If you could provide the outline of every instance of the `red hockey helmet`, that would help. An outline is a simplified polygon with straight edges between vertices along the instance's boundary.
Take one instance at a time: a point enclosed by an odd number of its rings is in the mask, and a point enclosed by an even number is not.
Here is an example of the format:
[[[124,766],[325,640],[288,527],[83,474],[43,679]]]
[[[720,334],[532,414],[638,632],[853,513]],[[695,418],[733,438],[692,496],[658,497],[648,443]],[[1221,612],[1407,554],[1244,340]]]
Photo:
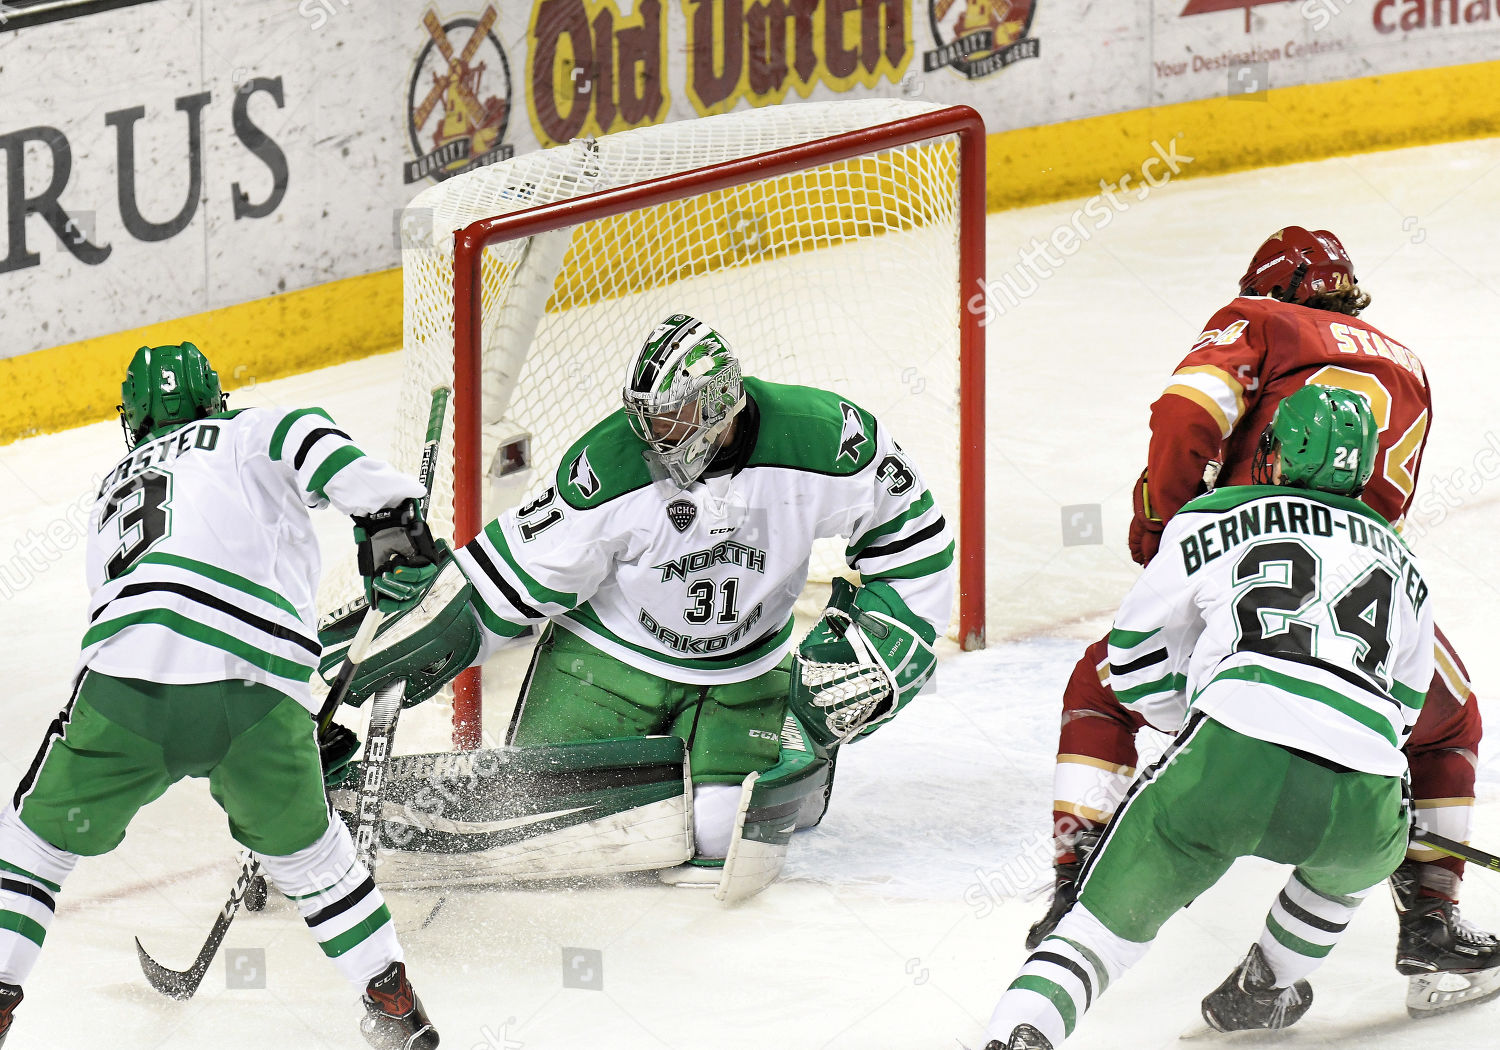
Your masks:
[[[1303,303],[1315,295],[1347,289],[1356,285],[1352,262],[1338,238],[1328,231],[1311,231],[1293,225],[1278,231],[1265,241],[1256,252],[1241,282],[1242,295],[1271,296],[1284,302]]]

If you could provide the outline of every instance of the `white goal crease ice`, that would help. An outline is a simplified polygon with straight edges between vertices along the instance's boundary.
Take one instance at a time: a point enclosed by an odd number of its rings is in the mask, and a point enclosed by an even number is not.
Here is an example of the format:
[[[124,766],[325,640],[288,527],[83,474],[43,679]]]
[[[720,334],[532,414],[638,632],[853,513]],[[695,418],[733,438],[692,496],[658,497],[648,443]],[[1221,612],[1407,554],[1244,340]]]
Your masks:
[[[434,534],[464,541],[464,502],[471,508],[468,530],[547,485],[563,451],[591,425],[618,407],[627,364],[656,323],[672,312],[692,313],[722,332],[751,376],[833,389],[873,412],[911,455],[957,533],[963,517],[982,523],[982,440],[966,451],[961,442],[961,408],[982,414],[983,385],[961,401],[961,344],[980,337],[961,305],[972,276],[983,276],[982,136],[960,138],[951,128],[902,145],[875,137],[848,159],[810,157],[800,169],[706,192],[687,185],[678,196],[589,219],[586,200],[546,231],[484,246],[476,281],[479,361],[455,370],[455,233],[478,221],[825,140],[843,134],[955,110],[921,102],[871,99],[778,106],[633,130],[523,155],[449,179],[418,194],[403,216],[404,340],[394,461],[412,472],[418,469],[431,387],[455,384],[455,408],[446,424],[429,515]],[[481,448],[476,465],[454,477],[455,422],[473,374],[478,374]],[[829,542],[814,554],[808,596],[820,607],[831,575],[844,571],[842,544]],[[980,199],[970,203],[978,237],[961,237],[962,171],[976,164]],[[967,472],[964,496],[978,499],[978,515],[960,515],[960,476]],[[982,638],[982,619],[965,629]]]

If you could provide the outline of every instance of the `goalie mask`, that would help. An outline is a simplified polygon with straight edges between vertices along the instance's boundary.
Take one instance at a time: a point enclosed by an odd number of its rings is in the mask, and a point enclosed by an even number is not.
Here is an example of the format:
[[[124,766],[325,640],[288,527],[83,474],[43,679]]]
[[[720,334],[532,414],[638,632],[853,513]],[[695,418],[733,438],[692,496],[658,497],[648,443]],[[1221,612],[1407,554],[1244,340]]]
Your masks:
[[[636,357],[623,392],[624,407],[633,432],[647,444],[646,458],[659,471],[683,489],[700,478],[732,432],[734,420],[746,403],[739,362],[722,337],[702,321],[685,314],[673,314],[657,326]]]

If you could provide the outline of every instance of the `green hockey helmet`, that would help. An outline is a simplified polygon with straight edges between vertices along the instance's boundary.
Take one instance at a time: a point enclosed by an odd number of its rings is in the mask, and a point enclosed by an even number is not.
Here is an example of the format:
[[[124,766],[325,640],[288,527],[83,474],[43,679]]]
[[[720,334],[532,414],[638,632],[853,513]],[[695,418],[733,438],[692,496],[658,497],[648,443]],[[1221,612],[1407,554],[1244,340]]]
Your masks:
[[[1271,423],[1263,430],[1251,473],[1255,483],[1273,484],[1275,463],[1279,452],[1280,484],[1354,496],[1359,494],[1373,473],[1378,447],[1378,429],[1368,403],[1362,395],[1342,388],[1308,384],[1281,401]]]
[[[739,362],[722,336],[704,322],[686,314],[673,314],[657,325],[634,360],[623,391],[624,408],[633,432],[646,444],[648,461],[684,489],[700,478],[732,431],[733,421],[746,403]]]
[[[181,344],[139,348],[130,362],[122,388],[122,403],[117,406],[128,448],[189,422],[223,411],[226,401],[217,374],[201,351],[190,341]]]

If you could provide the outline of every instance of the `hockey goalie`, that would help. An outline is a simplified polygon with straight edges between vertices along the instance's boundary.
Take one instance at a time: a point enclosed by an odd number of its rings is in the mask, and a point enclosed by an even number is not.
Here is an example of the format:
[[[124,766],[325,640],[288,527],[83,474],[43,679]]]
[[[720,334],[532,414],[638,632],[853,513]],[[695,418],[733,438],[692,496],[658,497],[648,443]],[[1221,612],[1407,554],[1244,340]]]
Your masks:
[[[354,704],[402,679],[408,706],[434,694],[457,673],[507,645],[538,636],[504,748],[391,759],[382,808],[383,879],[409,884],[491,880],[498,876],[565,877],[657,868],[667,882],[711,885],[725,902],[752,896],[780,873],[792,832],[822,820],[841,746],[891,720],[929,680],[935,667],[934,640],[946,628],[954,595],[954,543],[950,529],[914,464],[872,415],[836,393],[745,378],[725,339],[699,318],[675,313],[653,329],[625,378],[622,407],[584,434],[561,458],[552,486],[488,524],[473,541],[431,566],[397,567],[372,581],[368,594],[388,615],[349,691]],[[847,563],[862,583],[834,579],[828,608],[800,644],[794,637],[793,606],[806,583],[813,541],[845,537]],[[325,676],[338,668],[364,610],[356,607],[330,619],[322,633]],[[356,772],[333,791],[335,807],[352,814]]]

